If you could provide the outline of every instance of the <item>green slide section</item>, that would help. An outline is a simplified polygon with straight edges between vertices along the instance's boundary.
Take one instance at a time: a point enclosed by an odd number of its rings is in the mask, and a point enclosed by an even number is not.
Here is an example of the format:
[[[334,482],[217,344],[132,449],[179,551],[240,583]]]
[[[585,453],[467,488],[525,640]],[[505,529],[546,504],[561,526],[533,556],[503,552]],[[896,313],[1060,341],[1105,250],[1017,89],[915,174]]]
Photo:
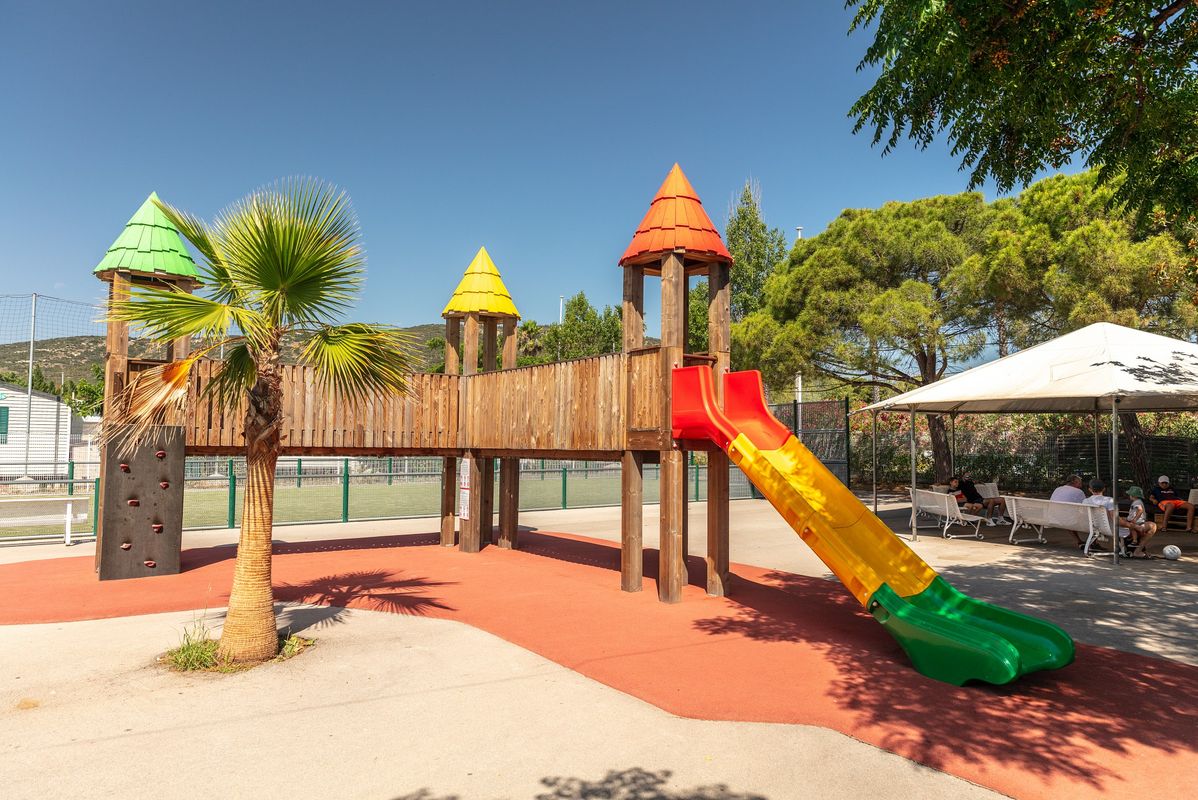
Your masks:
[[[1051,623],[977,600],[960,592],[938,575],[922,593],[902,598],[885,583],[872,596],[868,610],[898,642],[921,674],[959,686],[970,680],[979,680],[998,685],[1005,684],[1033,671],[1061,668],[1073,662],[1075,654],[1074,643],[1067,633]]]

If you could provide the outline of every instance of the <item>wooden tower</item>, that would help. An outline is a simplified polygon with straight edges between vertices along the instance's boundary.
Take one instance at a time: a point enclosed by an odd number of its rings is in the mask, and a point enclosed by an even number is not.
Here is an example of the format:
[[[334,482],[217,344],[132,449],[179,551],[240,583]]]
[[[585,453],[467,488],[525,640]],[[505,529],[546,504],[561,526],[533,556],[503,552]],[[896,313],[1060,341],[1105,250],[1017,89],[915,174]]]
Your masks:
[[[480,247],[441,315],[446,319],[445,373],[469,375],[493,370],[515,368],[517,359],[516,324],[520,317],[498,270],[485,248]],[[460,485],[469,495],[460,524],[459,548],[464,552],[477,552],[492,540],[493,525],[494,459],[468,449],[463,456],[464,481]],[[511,548],[516,546],[519,493],[519,458],[503,456],[500,460],[499,547]],[[456,458],[446,457],[443,464],[441,508],[441,545],[453,546],[459,484]],[[470,403],[486,403],[488,398],[463,396],[458,401],[463,408]],[[501,361],[497,363],[499,327],[504,335]],[[463,395],[469,393],[469,384],[462,382]],[[480,336],[483,356],[480,363]]]
[[[627,449],[622,458],[622,589],[639,592],[642,581],[643,466],[647,455],[660,460],[660,550],[658,584],[659,600],[677,603],[687,579],[686,563],[688,543],[686,453],[670,434],[671,372],[675,367],[706,362],[714,368],[718,399],[722,405],[723,375],[730,367],[730,269],[733,259],[679,165],[675,164],[662,184],[619,263],[624,269],[623,314],[623,349],[626,354],[644,346],[644,276],[661,276],[661,401],[664,406],[665,431],[629,431]],[[707,476],[707,592],[720,597],[728,592],[729,473],[726,453],[709,448]],[[708,353],[687,354],[688,283],[691,276],[708,278]]]
[[[101,453],[100,485],[101,512],[96,524],[96,566],[102,580],[178,572],[182,521],[183,475],[183,438],[181,428],[165,433],[171,444],[150,448],[151,455],[129,454],[121,459],[106,446]],[[155,203],[158,195],[151,193],[95,268],[93,273],[108,284],[108,303],[128,297],[132,286],[176,287],[189,292],[199,286],[197,270],[177,231]],[[189,354],[189,341],[185,336],[173,341],[161,359],[129,359],[129,323],[111,320],[107,322],[105,356],[104,417],[118,421],[123,417],[119,404],[132,370],[181,358]]]

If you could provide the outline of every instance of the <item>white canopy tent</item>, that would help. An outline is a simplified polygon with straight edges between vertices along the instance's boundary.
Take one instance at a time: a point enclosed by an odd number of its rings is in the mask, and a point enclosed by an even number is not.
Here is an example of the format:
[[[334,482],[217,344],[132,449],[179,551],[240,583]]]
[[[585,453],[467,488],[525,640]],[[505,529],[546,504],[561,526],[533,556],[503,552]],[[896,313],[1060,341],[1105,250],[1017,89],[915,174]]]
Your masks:
[[[1107,323],[1097,323],[1041,344],[866,407],[874,416],[876,461],[876,414],[880,411],[905,411],[911,414],[912,487],[916,485],[914,422],[915,414],[1012,413],[1111,413],[1112,492],[1117,491],[1118,411],[1178,411],[1198,408],[1198,344]],[[911,536],[915,537],[915,515],[913,511]]]

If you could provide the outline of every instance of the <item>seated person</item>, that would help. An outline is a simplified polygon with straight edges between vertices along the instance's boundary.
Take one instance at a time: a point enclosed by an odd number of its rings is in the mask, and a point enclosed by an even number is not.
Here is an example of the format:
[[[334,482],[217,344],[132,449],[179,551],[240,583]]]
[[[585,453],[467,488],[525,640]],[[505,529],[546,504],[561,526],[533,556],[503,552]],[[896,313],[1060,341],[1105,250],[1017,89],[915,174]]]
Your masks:
[[[1128,540],[1131,532],[1125,521],[1119,518],[1114,498],[1104,495],[1105,485],[1101,479],[1095,478],[1089,482],[1090,494],[1084,501],[1086,505],[1094,505],[1102,508],[1107,512],[1108,522],[1111,531],[1118,531],[1120,539]],[[1117,546],[1112,541],[1112,547]],[[1126,544],[1122,549],[1126,551]]]
[[[1186,530],[1191,533],[1194,529],[1195,506],[1181,499],[1176,490],[1172,487],[1168,476],[1163,475],[1158,478],[1157,486],[1152,488],[1150,494],[1155,505],[1160,509],[1164,516],[1162,527],[1167,528],[1170,517],[1175,510],[1180,509],[1186,512]]]
[[[949,480],[947,493],[954,496],[961,510],[967,513],[976,514],[980,512],[983,506],[980,501],[980,495],[978,498],[979,502],[972,502],[964,491],[961,485],[961,480],[959,476],[954,476]],[[976,487],[974,492],[976,495]]]
[[[1157,525],[1148,519],[1148,515],[1143,500],[1144,495],[1142,489],[1137,486],[1132,486],[1127,489],[1126,495],[1131,499],[1131,506],[1126,520],[1121,520],[1121,524],[1125,525],[1131,532],[1131,544],[1135,547],[1130,557],[1137,558],[1149,558],[1146,547],[1148,541],[1157,531]]]
[[[1071,474],[1062,485],[1055,489],[1049,499],[1054,502],[1084,503],[1086,496],[1082,490],[1083,480],[1078,474]],[[1080,549],[1084,549],[1084,542],[1076,531],[1070,531]]]
[[[1010,522],[1011,520],[1006,517],[1005,502],[1001,497],[985,498],[979,492],[971,476],[967,473],[963,473],[960,477],[952,479],[957,481],[958,489],[969,504],[984,509],[987,517],[992,519],[997,514],[1000,520]]]

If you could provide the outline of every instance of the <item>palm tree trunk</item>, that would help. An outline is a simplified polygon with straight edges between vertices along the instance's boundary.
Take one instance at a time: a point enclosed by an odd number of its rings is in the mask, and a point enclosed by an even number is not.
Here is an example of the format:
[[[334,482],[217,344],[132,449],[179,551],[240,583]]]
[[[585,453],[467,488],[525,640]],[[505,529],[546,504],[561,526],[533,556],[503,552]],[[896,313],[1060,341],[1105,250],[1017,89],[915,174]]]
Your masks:
[[[259,363],[258,377],[249,394],[244,430],[247,444],[247,476],[242,524],[228,612],[220,643],[220,654],[231,660],[241,662],[258,662],[274,657],[278,650],[278,637],[274,612],[271,573],[274,479],[280,443],[278,424],[281,407],[281,377],[277,370],[277,353],[273,359]]]

